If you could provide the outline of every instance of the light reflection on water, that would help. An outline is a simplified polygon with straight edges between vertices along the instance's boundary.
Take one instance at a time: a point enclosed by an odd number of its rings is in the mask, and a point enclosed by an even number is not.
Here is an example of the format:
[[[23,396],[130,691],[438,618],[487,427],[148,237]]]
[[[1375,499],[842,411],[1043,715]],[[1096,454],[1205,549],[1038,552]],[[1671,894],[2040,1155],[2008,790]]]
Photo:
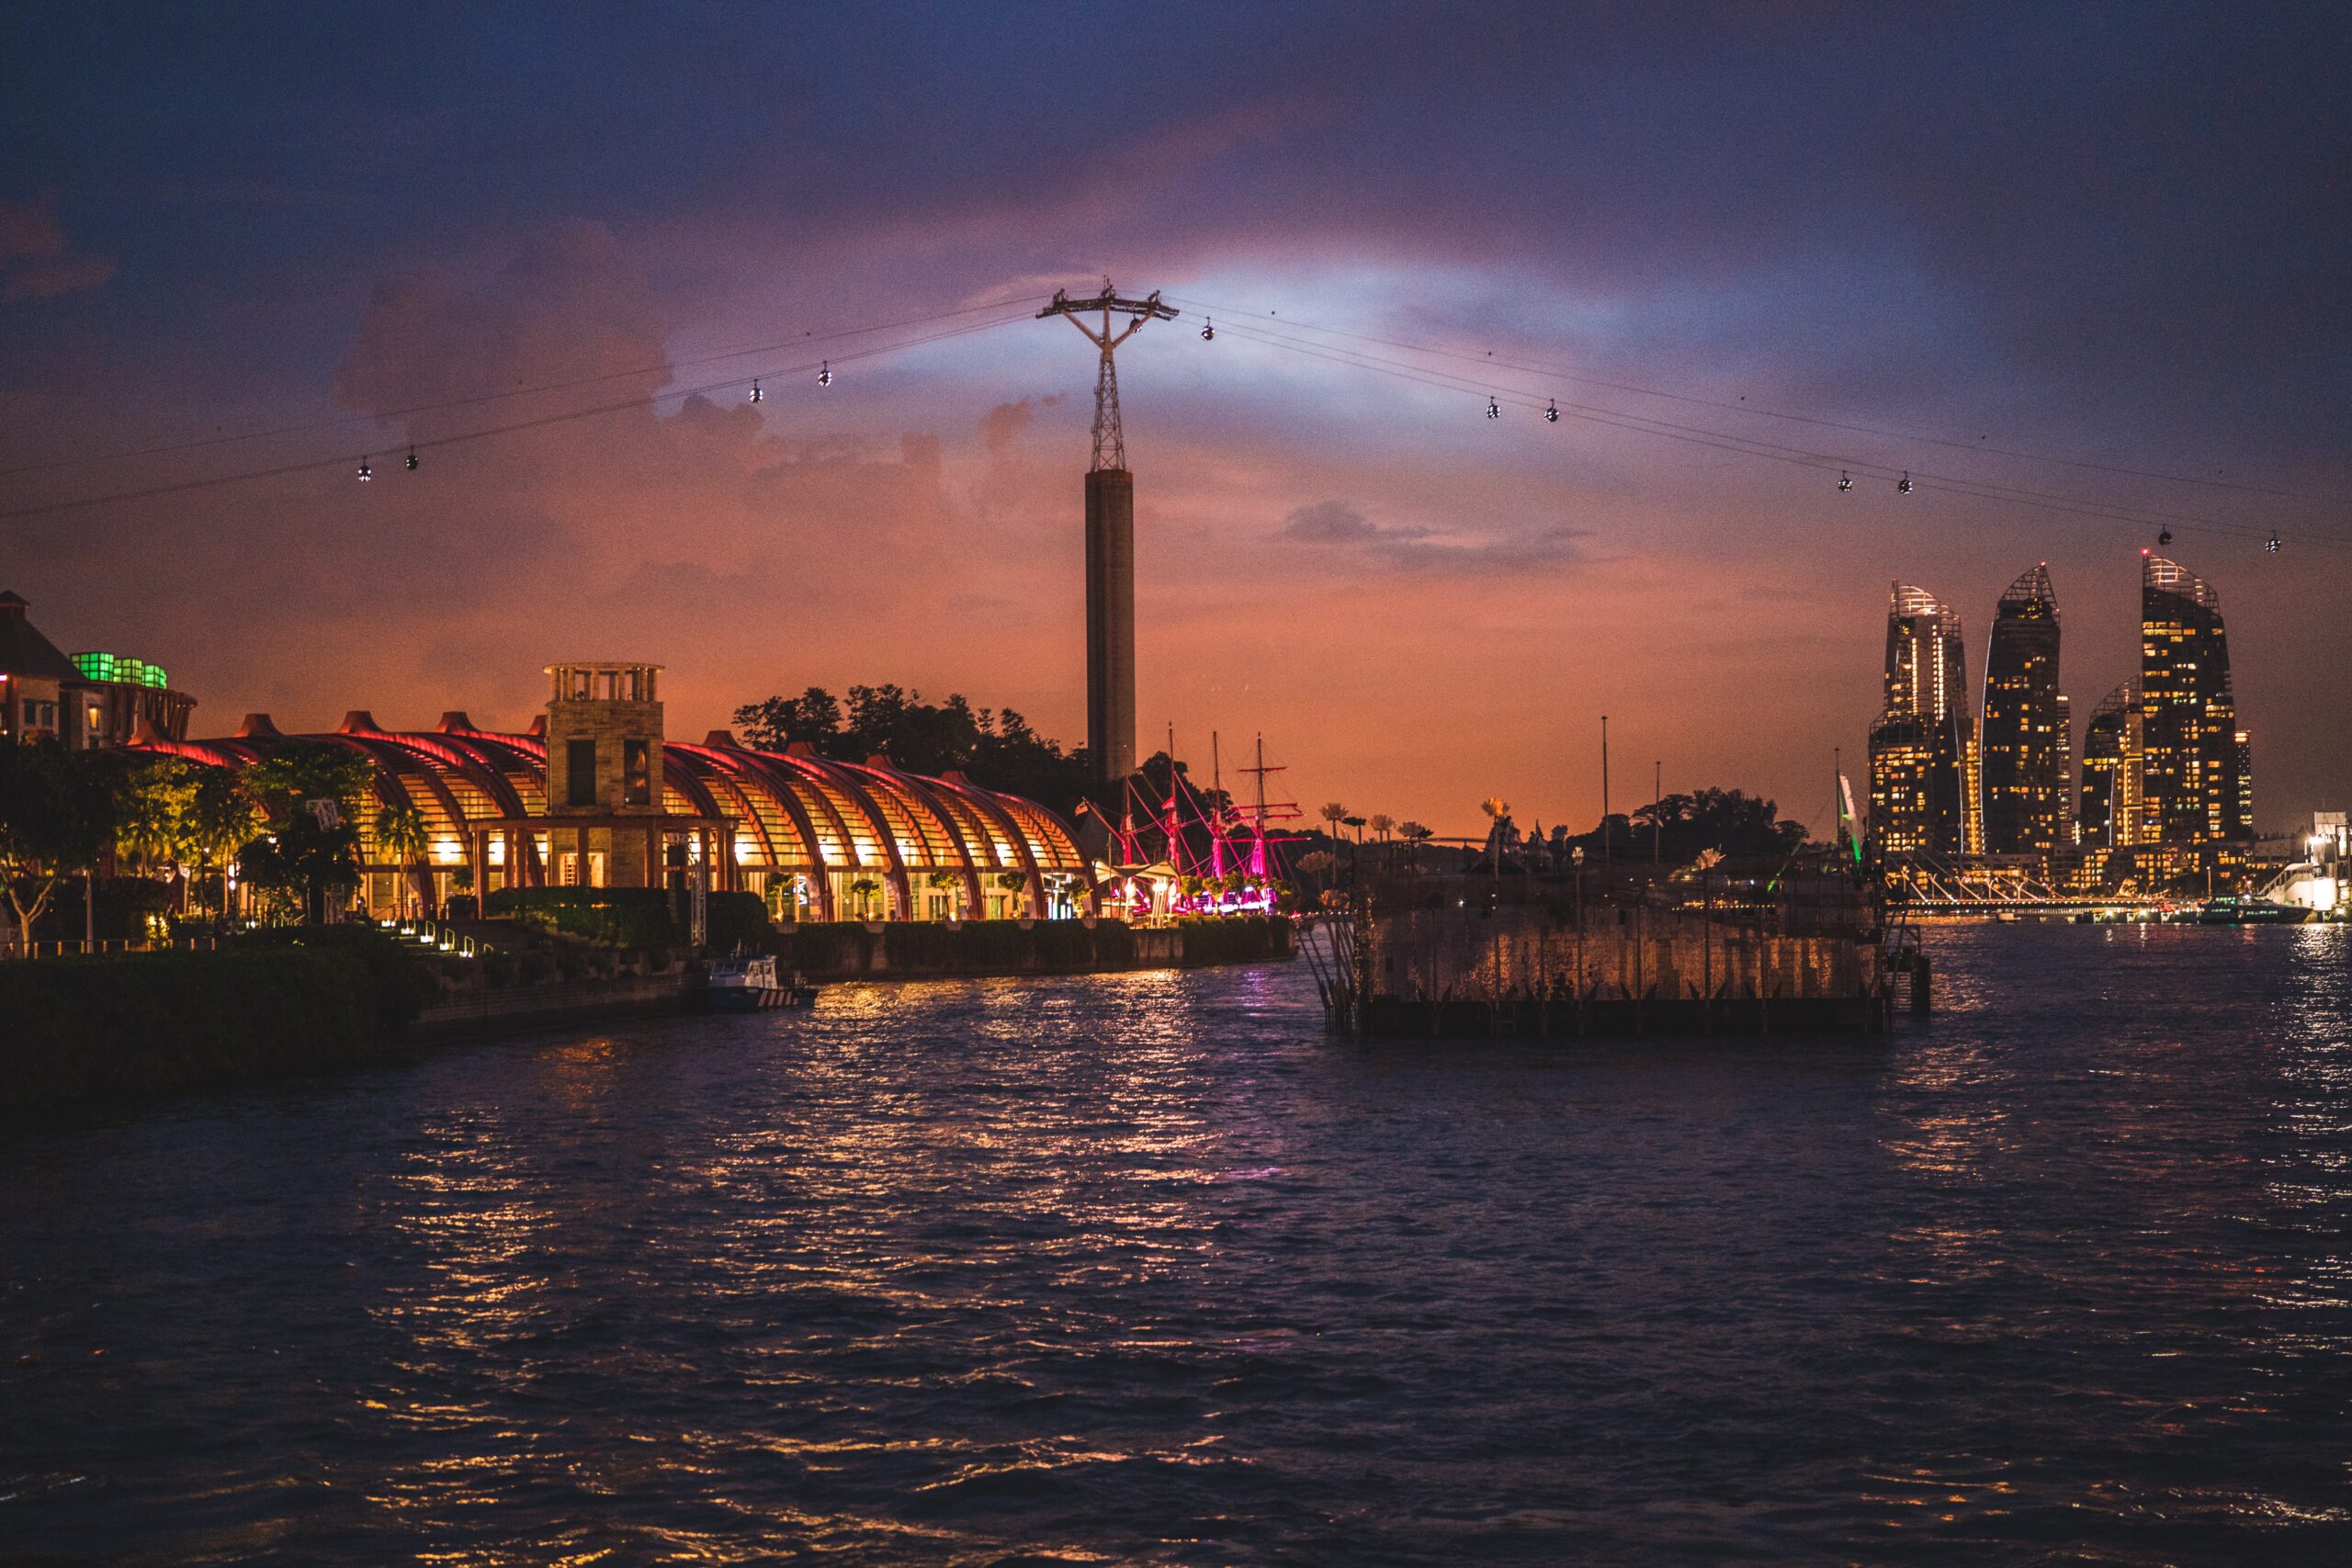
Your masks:
[[[1327,1041],[1301,969],[833,988],[815,1014],[668,1021],[443,1054],[401,1069],[198,1100],[0,1145],[0,1561],[14,1553],[141,1562],[751,1562],[823,1551],[844,1562],[1890,1560],[2346,1561],[2352,1285],[2352,981],[2344,931],[1977,927],[1930,932],[1942,1013],[1884,1042],[1351,1048]]]

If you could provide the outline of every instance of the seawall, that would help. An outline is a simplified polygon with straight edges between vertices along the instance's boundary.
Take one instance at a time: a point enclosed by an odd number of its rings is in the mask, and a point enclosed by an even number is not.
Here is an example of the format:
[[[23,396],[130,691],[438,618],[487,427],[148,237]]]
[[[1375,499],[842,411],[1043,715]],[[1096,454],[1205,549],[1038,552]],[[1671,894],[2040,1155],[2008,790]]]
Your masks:
[[[192,1088],[342,1069],[388,1058],[418,999],[413,973],[354,948],[285,946],[209,952],[170,952],[47,958],[0,963],[0,1121],[69,1104],[153,1097]]]
[[[819,982],[850,979],[989,977],[1076,974],[1287,960],[1295,956],[1294,930],[1287,919],[1252,918],[1181,923],[1169,927],[1134,928],[1115,920],[1012,921],[952,924],[850,922],[781,927],[776,947],[780,966]]]
[[[0,962],[0,1122],[67,1105],[156,1097],[186,1089],[287,1077],[389,1060],[403,1050],[690,1009],[700,1002],[701,973],[685,964],[648,975],[440,989],[427,964],[368,927],[325,927],[275,932],[277,944]],[[1285,960],[1295,955],[1290,922],[1280,919],[1241,919],[1136,930],[1114,920],[782,927],[779,966],[820,981],[1028,976]]]

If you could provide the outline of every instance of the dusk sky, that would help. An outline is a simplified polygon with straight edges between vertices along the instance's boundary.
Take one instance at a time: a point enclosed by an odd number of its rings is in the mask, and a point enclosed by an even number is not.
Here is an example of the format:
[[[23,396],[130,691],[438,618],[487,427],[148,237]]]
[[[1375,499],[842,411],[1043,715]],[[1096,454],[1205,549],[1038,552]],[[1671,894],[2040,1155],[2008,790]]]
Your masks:
[[[1891,579],[1924,585],[1966,618],[1973,682],[1998,592],[2047,559],[2064,615],[2064,680],[2079,720],[2136,667],[2138,559],[2169,516],[2175,558],[2220,592],[2265,832],[2346,800],[2346,411],[2352,411],[2352,14],[2340,6],[1417,7],[107,6],[13,5],[0,17],[0,571],[57,642],[149,657],[199,699],[192,734],[223,734],[249,709],[316,729],[361,706],[398,728],[462,707],[486,727],[524,727],[555,658],[661,660],[672,736],[692,739],[767,694],[887,681],[1016,708],[1067,744],[1084,739],[1080,526],[1093,363],[1068,324],[1023,320],[1057,286],[1164,291],[1183,315],[1146,328],[1119,355],[1137,502],[1139,729],[1205,770],[1212,728],[1233,753],[1261,731],[1295,795],[1473,832],[1481,797],[1585,828],[1599,810],[1598,715],[1610,714],[1620,810],[1665,782],[1757,789],[1826,830],[1835,747],[1861,791]],[[280,476],[54,511],[28,508],[316,461]],[[449,437],[611,403],[613,411],[439,447]],[[1687,426],[1685,441],[1600,421],[1632,417]]]

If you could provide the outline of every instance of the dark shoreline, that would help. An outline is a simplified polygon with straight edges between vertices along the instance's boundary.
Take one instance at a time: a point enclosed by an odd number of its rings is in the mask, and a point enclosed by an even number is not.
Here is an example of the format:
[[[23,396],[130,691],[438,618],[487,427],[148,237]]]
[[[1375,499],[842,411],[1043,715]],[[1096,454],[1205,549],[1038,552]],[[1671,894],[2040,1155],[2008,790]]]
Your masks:
[[[637,1017],[689,1012],[700,1003],[701,971],[683,962],[655,972],[501,987],[444,987],[425,964],[369,927],[291,929],[267,946],[71,956],[0,964],[0,1125],[55,1113],[154,1101],[188,1090],[291,1079],[401,1060],[434,1048]],[[1115,921],[1030,922],[933,928],[911,925],[785,928],[777,942],[785,964],[819,982],[1024,978],[1289,960],[1295,953],[1289,921],[1269,918],[1136,931]]]

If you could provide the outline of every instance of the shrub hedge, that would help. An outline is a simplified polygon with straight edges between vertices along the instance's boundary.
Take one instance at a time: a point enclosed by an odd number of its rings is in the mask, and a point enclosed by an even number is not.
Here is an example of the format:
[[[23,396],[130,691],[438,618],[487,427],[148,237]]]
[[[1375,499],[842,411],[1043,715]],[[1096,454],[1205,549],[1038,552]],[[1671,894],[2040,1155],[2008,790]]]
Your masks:
[[[658,887],[572,887],[502,888],[488,897],[490,917],[516,919],[563,934],[625,948],[656,949],[686,946],[689,931],[672,906],[684,897]],[[739,945],[764,951],[774,945],[774,936],[762,898],[752,893],[712,891],[706,897],[708,944],[714,951],[728,952]]]
[[[432,976],[373,931],[329,928],[222,950],[75,956],[0,963],[0,1116],[12,1117],[79,1101],[151,1096],[191,1087],[349,1066],[383,1057],[420,1006]]]
[[[563,934],[625,947],[668,947],[677,940],[666,891],[659,888],[571,887],[503,888],[489,895],[486,910],[491,918],[512,918]]]

